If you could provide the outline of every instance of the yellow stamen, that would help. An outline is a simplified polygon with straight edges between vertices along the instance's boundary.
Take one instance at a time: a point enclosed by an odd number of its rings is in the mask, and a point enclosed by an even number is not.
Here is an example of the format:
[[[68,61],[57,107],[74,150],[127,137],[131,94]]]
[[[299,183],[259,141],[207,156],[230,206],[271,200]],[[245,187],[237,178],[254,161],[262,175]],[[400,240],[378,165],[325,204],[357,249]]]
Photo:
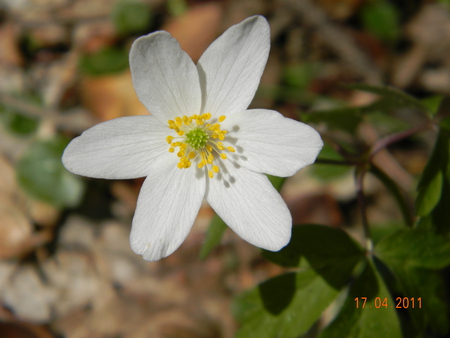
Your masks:
[[[167,121],[168,127],[177,135],[170,135],[166,137],[166,142],[170,145],[169,152],[174,153],[180,158],[176,166],[181,169],[191,168],[192,162],[196,162],[198,168],[205,168],[209,178],[213,178],[215,174],[220,172],[219,161],[228,159],[227,154],[223,153],[224,150],[235,152],[234,148],[230,146],[225,146],[221,141],[226,141],[226,135],[228,131],[221,129],[220,123],[226,119],[225,114],[216,119],[217,123],[210,123],[211,115],[209,112],[198,115],[194,114],[190,116],[184,115]],[[177,152],[174,151],[178,148]]]

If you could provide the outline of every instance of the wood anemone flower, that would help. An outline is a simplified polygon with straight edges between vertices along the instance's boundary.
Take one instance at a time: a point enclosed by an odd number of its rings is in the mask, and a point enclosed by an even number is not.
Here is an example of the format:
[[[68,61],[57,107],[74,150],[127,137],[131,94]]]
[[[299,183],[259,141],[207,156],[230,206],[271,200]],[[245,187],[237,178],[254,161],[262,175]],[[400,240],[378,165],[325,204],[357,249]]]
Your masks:
[[[204,197],[230,228],[251,244],[272,251],[280,250],[290,241],[292,221],[290,213],[285,203],[264,174],[286,177],[314,162],[323,145],[320,135],[312,128],[300,122],[284,117],[276,111],[264,109],[247,109],[255,94],[269,54],[270,44],[270,28],[263,16],[253,16],[230,28],[209,46],[196,65],[168,32],[158,31],[139,38],[133,43],[130,53],[130,64],[134,86],[140,100],[152,115],[124,117],[101,123],[87,130],[69,144],[62,157],[63,165],[73,173],[95,178],[122,179],[146,177],[140,192],[132,225],[130,240],[132,249],[146,260],[154,261],[170,255],[182,244],[194,222]]]

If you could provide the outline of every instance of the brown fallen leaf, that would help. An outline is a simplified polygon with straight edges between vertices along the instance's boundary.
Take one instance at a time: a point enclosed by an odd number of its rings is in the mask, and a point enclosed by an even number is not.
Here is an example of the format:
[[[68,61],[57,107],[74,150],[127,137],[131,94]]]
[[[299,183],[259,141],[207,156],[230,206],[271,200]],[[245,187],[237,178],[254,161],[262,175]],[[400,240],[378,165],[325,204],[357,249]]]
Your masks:
[[[131,81],[131,75],[129,71],[124,72],[116,75],[112,75],[97,77],[93,77],[85,76],[82,80],[80,85],[81,91],[81,98],[83,106],[92,112],[96,117],[102,121],[106,121],[115,118],[124,116],[141,115],[150,114],[138,99]]]
[[[211,2],[196,6],[190,9],[184,14],[174,19],[163,25],[162,29],[167,31],[172,34],[172,36],[178,40],[183,50],[196,62],[209,45],[215,40],[219,32],[220,22],[222,11],[222,6],[217,2]]]

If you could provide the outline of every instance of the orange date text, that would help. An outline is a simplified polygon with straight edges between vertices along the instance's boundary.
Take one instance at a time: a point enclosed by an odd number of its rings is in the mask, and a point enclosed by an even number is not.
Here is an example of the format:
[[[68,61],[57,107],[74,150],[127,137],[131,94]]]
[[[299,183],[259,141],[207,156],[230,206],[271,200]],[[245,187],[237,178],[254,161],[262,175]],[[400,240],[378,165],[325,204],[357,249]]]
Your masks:
[[[368,299],[367,297],[357,297],[354,299],[356,308],[378,308],[376,309],[383,308],[395,308],[399,309],[414,308],[422,308],[422,297],[417,298],[413,297],[412,298],[404,297],[396,297],[395,304],[390,304],[389,301],[391,300],[386,297],[382,298],[380,297],[376,297],[372,299]]]

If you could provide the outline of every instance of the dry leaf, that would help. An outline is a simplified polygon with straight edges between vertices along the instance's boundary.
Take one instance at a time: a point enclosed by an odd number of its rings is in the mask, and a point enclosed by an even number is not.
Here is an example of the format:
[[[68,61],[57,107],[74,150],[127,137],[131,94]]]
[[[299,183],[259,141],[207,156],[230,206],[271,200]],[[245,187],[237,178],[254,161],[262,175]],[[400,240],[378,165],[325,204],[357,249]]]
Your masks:
[[[178,40],[183,50],[196,62],[209,45],[216,39],[219,31],[222,8],[219,2],[211,2],[194,7],[190,9],[184,14],[174,19],[163,26],[162,29],[167,31],[172,34],[172,36]]]
[[[106,121],[115,118],[124,116],[141,115],[150,114],[138,99],[131,81],[131,75],[128,70],[120,74],[97,77],[90,77],[86,76],[82,79],[81,86],[81,97],[83,106],[90,110],[94,115],[102,121]]]

